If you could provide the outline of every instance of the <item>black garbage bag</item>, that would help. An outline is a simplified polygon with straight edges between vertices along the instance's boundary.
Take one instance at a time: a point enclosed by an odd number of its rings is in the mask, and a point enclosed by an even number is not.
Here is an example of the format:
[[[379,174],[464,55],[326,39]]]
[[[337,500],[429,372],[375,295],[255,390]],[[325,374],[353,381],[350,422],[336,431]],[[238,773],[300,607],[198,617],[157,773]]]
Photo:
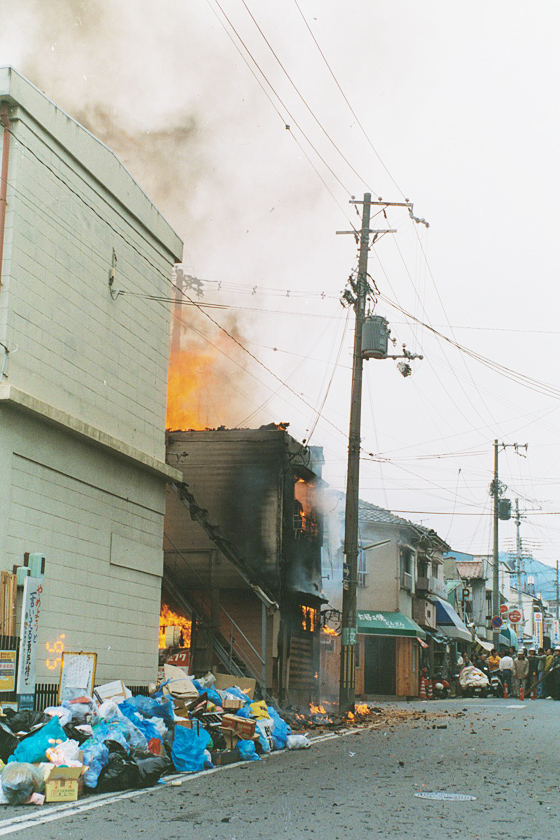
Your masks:
[[[124,745],[117,741],[110,739],[108,739],[104,742],[108,749],[110,754],[114,753],[120,755],[125,758],[127,758],[129,754],[127,750]]]
[[[65,733],[69,739],[77,741],[80,745],[90,738],[92,736],[82,730],[76,728],[71,722],[62,727]]]
[[[0,759],[6,764],[9,757],[14,751],[19,743],[19,739],[11,731],[6,725],[0,723]]]
[[[157,756],[151,753],[137,750],[127,757],[121,745],[114,742],[105,742],[110,749],[109,762],[100,772],[97,788],[98,792],[115,792],[129,789],[149,787],[157,783],[161,776],[174,770],[173,764],[167,756]],[[111,746],[119,748],[111,751]]]
[[[142,788],[151,786],[156,784],[161,777],[166,774],[174,771],[174,766],[167,756],[157,756],[152,753],[135,750],[131,753],[130,760],[134,761],[138,768],[138,781],[136,786]]]
[[[40,725],[47,723],[51,720],[50,716],[38,711],[23,710],[16,712],[8,707],[5,712],[6,723],[12,732],[29,732]]]
[[[99,776],[97,787],[97,792],[116,792],[138,787],[139,773],[138,766],[135,761],[129,760],[118,752],[110,753],[108,762],[102,770]]]

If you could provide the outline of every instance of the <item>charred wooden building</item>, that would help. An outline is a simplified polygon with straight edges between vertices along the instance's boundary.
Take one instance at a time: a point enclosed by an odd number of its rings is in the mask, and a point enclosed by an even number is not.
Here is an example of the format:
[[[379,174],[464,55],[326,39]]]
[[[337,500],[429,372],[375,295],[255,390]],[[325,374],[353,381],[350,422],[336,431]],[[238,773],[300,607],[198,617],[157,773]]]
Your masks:
[[[319,636],[320,608],[324,601],[321,584],[322,521],[320,513],[322,449],[305,447],[288,434],[285,425],[273,425],[256,429],[227,429],[168,432],[167,463],[183,473],[184,482],[169,486],[165,522],[165,582],[167,594],[193,615],[193,671],[201,671],[210,666],[252,676],[281,702],[306,703],[316,698],[319,667]]]

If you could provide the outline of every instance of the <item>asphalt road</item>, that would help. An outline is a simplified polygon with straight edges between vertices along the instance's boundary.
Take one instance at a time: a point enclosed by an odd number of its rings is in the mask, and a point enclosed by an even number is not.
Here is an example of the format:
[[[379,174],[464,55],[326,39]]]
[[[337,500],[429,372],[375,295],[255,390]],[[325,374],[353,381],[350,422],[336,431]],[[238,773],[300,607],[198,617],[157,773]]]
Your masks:
[[[427,709],[426,719],[329,738],[315,743],[309,750],[279,753],[265,761],[249,763],[186,779],[180,786],[164,785],[114,801],[114,796],[80,801],[78,814],[55,806],[18,808],[0,807],[0,836],[17,836],[23,840],[136,840],[141,837],[157,840],[246,840],[319,837],[331,840],[394,838],[401,840],[503,838],[553,840],[560,838],[560,703],[545,701],[458,700],[405,704],[407,709]],[[439,791],[476,796],[476,801],[442,801],[419,798],[414,794]],[[449,717],[433,716],[448,711]]]

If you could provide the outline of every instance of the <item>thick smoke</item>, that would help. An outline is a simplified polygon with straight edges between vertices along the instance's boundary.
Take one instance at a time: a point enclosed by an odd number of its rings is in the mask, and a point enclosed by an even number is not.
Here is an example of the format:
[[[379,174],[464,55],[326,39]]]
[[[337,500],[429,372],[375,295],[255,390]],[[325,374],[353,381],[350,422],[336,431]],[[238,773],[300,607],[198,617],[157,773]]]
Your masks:
[[[190,272],[227,279],[232,266],[250,281],[262,281],[262,238],[252,236],[237,204],[246,197],[248,204],[255,185],[244,182],[249,158],[256,178],[276,185],[274,194],[287,196],[294,185],[286,184],[282,169],[270,171],[267,130],[258,126],[258,137],[254,136],[255,97],[260,101],[260,91],[246,78],[246,71],[215,20],[171,0],[158,0],[157,9],[147,0],[105,2],[66,0],[47,5],[37,0],[4,3],[0,64],[10,63],[113,150],[185,242],[184,263]],[[174,351],[171,372],[173,382],[189,381],[189,368],[193,373],[189,394],[192,424],[200,427],[233,424],[251,414],[270,393],[246,372],[249,360],[224,334],[192,309],[182,308],[181,352]],[[246,314],[240,318],[218,313],[215,318],[243,342],[255,333],[254,321]],[[263,203],[254,207],[255,226],[270,225],[270,198],[263,198]],[[253,418],[256,423],[274,420],[265,410]]]

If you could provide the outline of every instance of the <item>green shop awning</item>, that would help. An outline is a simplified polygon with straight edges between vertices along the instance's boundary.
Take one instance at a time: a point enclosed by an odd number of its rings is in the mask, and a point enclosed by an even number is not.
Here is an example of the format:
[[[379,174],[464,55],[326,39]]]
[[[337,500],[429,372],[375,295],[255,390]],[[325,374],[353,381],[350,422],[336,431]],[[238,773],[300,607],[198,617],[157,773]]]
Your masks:
[[[387,636],[419,637],[423,640],[426,636],[426,632],[411,619],[399,612],[379,611],[357,611],[357,632],[360,634],[373,634]]]

